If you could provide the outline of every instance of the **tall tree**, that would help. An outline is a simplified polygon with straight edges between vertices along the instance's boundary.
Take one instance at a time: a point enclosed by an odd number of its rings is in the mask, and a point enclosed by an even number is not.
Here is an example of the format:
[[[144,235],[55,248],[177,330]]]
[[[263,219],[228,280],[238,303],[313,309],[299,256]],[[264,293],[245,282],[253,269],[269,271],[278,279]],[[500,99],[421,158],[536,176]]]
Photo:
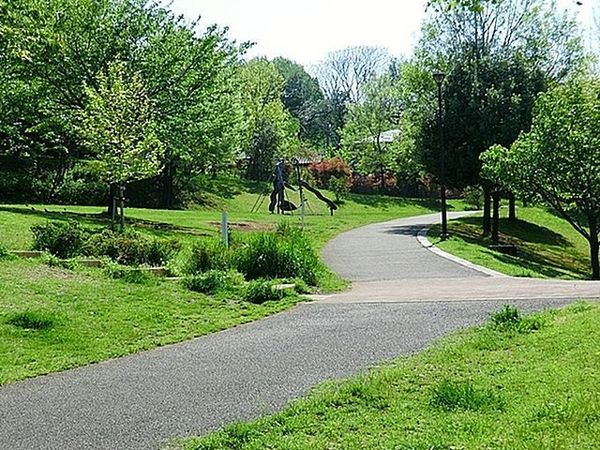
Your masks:
[[[501,146],[495,146],[482,155],[485,176],[507,188],[525,195],[539,196],[561,216],[571,224],[589,243],[593,279],[600,279],[599,247],[600,231],[600,138],[597,131],[600,126],[600,80],[573,81],[563,84],[542,95],[536,103],[535,114],[531,131],[522,135],[509,150]]]
[[[343,141],[346,160],[363,173],[380,173],[382,181],[385,173],[390,166],[394,156],[390,149],[392,143],[390,138],[397,137],[395,133],[390,136],[384,135],[385,132],[398,129],[402,107],[398,93],[392,79],[389,75],[384,75],[366,84],[363,89],[363,101],[349,107],[347,119],[343,132]]]
[[[298,150],[299,144],[298,138],[299,128],[299,122],[293,118],[284,105],[281,98],[284,91],[285,79],[273,63],[263,58],[257,58],[245,64],[240,71],[240,83],[244,87],[242,101],[246,116],[246,128],[244,149],[250,161],[248,176],[253,179],[267,179],[272,170],[276,159],[291,155]]]
[[[97,88],[86,87],[87,103],[81,115],[82,121],[80,130],[85,142],[94,152],[98,160],[98,167],[104,179],[112,186],[118,186],[123,189],[130,182],[156,176],[161,166],[163,146],[156,134],[156,126],[153,108],[139,73],[128,73],[123,61],[115,61],[110,63],[106,74],[100,73],[97,78]]]
[[[325,141],[326,119],[325,98],[316,78],[311,77],[301,65],[284,58],[274,58],[273,63],[285,80],[281,99],[291,115],[297,119],[300,125],[300,139],[307,144],[316,147],[323,145]]]

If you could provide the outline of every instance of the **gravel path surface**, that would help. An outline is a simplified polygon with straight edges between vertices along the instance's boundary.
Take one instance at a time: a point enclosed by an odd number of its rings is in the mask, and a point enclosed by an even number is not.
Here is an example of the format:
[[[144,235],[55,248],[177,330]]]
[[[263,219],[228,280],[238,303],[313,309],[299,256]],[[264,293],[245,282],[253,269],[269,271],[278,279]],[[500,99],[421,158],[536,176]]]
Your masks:
[[[352,291],[301,305],[290,311],[250,324],[188,342],[44,377],[0,387],[0,449],[14,450],[125,449],[159,449],[174,437],[208,432],[233,421],[254,418],[281,408],[292,399],[304,394],[313,386],[325,380],[347,376],[394,357],[418,351],[448,332],[484,321],[490,313],[508,302],[503,295],[528,292],[527,284],[519,291],[504,290],[502,282],[433,254],[418,244],[415,237],[420,229],[436,221],[439,216],[433,215],[370,226],[341,235],[326,247],[324,256],[330,266],[355,282]],[[570,301],[561,298],[530,300],[526,296],[510,302],[526,310],[563,306]],[[486,286],[492,299],[481,299],[473,285]],[[576,291],[561,285],[566,297],[573,298]]]

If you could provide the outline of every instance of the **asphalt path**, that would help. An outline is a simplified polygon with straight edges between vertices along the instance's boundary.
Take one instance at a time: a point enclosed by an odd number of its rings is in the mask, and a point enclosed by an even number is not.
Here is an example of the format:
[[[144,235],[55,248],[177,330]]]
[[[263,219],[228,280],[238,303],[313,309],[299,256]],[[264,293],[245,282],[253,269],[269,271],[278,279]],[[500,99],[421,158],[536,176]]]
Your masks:
[[[438,256],[424,249],[416,237],[421,230],[438,222],[440,215],[434,214],[374,224],[344,233],[335,238],[326,245],[323,252],[323,257],[328,266],[345,278],[357,282],[396,280],[413,280],[426,279],[484,277],[484,274],[455,262]],[[449,219],[465,216],[465,213],[449,213]]]
[[[464,294],[440,301],[419,298],[403,301],[400,292],[402,283],[439,288],[444,281],[462,283],[483,279],[483,274],[433,254],[416,243],[415,234],[436,217],[428,216],[354,230],[339,237],[326,248],[325,257],[332,267],[354,280],[363,293],[348,300],[342,295],[300,305],[292,310],[260,321],[190,341],[106,362],[13,384],[0,388],[0,449],[18,450],[119,449],[159,449],[175,437],[203,434],[231,422],[254,418],[281,409],[291,400],[305,394],[315,385],[326,380],[345,377],[395,357],[419,351],[448,332],[485,321],[492,312],[508,302],[504,299],[469,301],[474,295],[465,287]],[[566,305],[568,298],[510,300],[527,311]],[[382,280],[378,300],[360,301],[361,295],[377,289],[377,279]],[[364,264],[357,264],[352,251],[364,258]]]

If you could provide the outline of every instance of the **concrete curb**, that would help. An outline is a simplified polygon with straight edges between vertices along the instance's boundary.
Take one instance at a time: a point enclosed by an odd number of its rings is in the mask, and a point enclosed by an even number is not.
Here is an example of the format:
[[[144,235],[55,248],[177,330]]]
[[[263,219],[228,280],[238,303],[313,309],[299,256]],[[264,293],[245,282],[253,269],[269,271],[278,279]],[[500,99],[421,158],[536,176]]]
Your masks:
[[[508,276],[499,272],[478,265],[443,251],[430,242],[427,235],[431,227],[429,226],[420,230],[417,235],[417,239],[422,246],[436,255],[459,264],[466,267],[485,274],[491,277],[496,277],[509,278]]]

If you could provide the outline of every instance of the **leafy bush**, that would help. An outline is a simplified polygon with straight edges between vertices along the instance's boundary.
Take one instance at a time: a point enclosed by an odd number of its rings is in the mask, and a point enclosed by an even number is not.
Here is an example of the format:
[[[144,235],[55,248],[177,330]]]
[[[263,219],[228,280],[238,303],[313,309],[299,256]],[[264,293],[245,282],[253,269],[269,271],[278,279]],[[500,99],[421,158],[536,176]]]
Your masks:
[[[29,312],[18,313],[11,316],[6,322],[8,324],[26,330],[48,330],[52,328],[56,325],[56,321],[54,315],[46,312],[28,311]]]
[[[9,255],[9,251],[8,250],[4,245],[0,243],[0,258],[4,258],[8,256]]]
[[[212,270],[226,270],[231,267],[231,251],[223,245],[221,241],[217,239],[203,239],[194,244],[189,255],[186,259],[183,269],[185,274],[192,275],[203,273]]]
[[[346,197],[350,190],[351,184],[350,180],[344,177],[334,176],[330,178],[328,188],[335,194],[335,198],[336,202],[340,202]]]
[[[30,227],[34,237],[34,241],[33,250],[46,251],[60,258],[71,258],[81,253],[88,232],[81,227],[77,222],[71,220],[66,222],[48,222],[47,224]]]
[[[300,278],[310,285],[316,285],[318,271],[321,267],[321,262],[303,232],[299,229],[284,225],[275,233],[262,233],[252,236],[247,244],[236,250],[235,267],[249,279],[268,278]]]
[[[275,284],[271,281],[262,279],[258,279],[249,282],[246,287],[244,294],[244,299],[250,303],[261,304],[269,301],[280,300],[286,294],[281,290],[275,289]]]
[[[317,187],[326,189],[331,187],[331,179],[336,178],[343,181],[348,187],[351,183],[352,177],[352,171],[348,163],[339,157],[335,157],[318,163],[314,163],[309,166],[309,170],[312,176],[316,180]]]
[[[184,279],[184,285],[191,290],[209,295],[213,295],[221,291],[231,291],[241,286],[245,282],[243,275],[234,270],[227,271],[219,270],[211,270],[202,274],[189,276]]]
[[[464,199],[465,203],[474,209],[478,210],[482,209],[483,205],[484,197],[483,190],[479,187],[467,187],[464,191]]]
[[[117,263],[124,265],[139,265],[162,266],[179,250],[180,244],[174,240],[161,240],[149,238],[131,230],[127,230],[123,232],[118,232],[108,229],[93,235],[87,240],[85,247],[85,253],[90,256],[107,256]]]

